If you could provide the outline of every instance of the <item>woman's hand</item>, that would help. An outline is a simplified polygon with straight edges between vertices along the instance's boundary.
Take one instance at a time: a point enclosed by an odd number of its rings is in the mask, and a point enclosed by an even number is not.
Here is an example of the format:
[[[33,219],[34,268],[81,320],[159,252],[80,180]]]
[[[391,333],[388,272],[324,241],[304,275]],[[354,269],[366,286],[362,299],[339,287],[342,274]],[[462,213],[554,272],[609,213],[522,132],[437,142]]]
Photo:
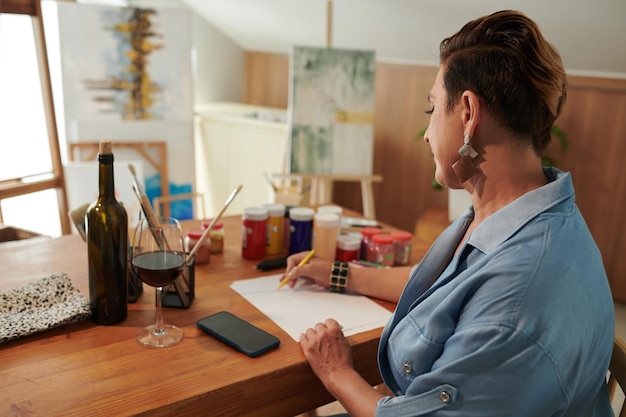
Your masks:
[[[308,252],[302,252],[289,256],[287,260],[286,272],[290,279],[289,285],[292,289],[294,287],[298,278],[303,278],[324,288],[328,289],[329,285],[330,275],[332,266],[332,262],[324,260],[314,257],[304,265],[299,267],[297,266],[301,260],[305,258]]]
[[[314,372],[325,385],[332,380],[333,376],[347,370],[353,371],[353,362],[351,348],[347,340],[344,336],[340,325],[333,319],[328,319],[323,323],[316,324],[314,328],[309,328],[306,332],[301,335],[299,340],[306,358]]]

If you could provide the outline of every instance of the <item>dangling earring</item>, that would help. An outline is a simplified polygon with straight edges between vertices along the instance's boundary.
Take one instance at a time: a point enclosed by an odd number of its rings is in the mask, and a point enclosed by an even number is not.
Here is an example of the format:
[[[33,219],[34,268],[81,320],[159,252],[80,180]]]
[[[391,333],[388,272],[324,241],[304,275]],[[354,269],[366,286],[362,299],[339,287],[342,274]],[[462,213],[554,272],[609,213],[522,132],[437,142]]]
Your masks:
[[[478,172],[472,161],[478,154],[474,148],[470,144],[470,137],[466,134],[464,137],[464,144],[458,151],[461,158],[452,165],[452,168],[456,175],[458,180],[462,183],[466,182]]]

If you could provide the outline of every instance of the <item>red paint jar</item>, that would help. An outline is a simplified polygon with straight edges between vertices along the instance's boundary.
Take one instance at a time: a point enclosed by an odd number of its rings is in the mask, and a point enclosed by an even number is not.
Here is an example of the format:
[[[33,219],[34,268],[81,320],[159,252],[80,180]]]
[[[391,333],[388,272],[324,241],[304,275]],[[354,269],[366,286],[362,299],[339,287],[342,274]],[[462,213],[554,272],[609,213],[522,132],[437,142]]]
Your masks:
[[[372,241],[371,249],[369,253],[371,257],[367,260],[385,266],[393,266],[395,254],[395,250],[392,237],[388,234],[381,233],[373,236]]]
[[[344,262],[349,262],[353,260],[357,260],[359,257],[359,252],[361,243],[361,239],[359,237],[350,235],[338,235],[337,241],[336,260]]]
[[[268,208],[258,207],[251,207],[243,210],[242,221],[242,257],[246,259],[255,260],[262,259],[265,255],[266,251]]]
[[[195,264],[204,264],[210,262],[210,249],[211,243],[210,238],[207,238],[198,248],[195,255]],[[190,229],[187,233],[185,239],[185,243],[187,252],[189,252],[196,246],[203,234],[203,230],[199,229]]]
[[[359,259],[368,261],[368,254],[371,243],[371,240],[374,235],[382,233],[380,229],[375,227],[363,227],[361,230],[361,245],[360,250]]]
[[[405,266],[410,263],[411,250],[412,246],[412,234],[409,232],[401,230],[396,230],[391,232],[391,236],[393,240],[394,248],[395,252],[394,261],[394,265]]]

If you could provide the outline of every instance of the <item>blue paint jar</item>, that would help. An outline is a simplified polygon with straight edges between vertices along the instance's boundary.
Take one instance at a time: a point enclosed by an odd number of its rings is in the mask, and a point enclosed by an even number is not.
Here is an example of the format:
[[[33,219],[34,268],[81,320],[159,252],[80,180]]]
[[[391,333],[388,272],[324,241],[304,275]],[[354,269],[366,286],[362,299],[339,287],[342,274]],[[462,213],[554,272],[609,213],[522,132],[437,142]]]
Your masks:
[[[313,227],[313,219],[315,212],[312,208],[301,207],[290,208],[289,215],[290,223],[289,254],[292,254],[305,251],[310,251],[312,247]]]

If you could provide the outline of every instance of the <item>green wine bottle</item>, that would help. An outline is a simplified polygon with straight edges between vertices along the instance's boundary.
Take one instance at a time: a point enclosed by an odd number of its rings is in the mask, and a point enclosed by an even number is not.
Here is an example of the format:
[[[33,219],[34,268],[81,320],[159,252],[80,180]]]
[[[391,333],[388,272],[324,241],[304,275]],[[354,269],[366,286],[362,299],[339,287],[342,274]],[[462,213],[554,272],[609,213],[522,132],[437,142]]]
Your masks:
[[[88,251],[88,263],[91,315],[92,320],[96,323],[104,325],[111,325],[124,321],[127,315],[128,219],[125,209],[115,198],[113,157],[111,141],[100,141],[98,157],[99,173],[99,195],[97,200],[91,204],[86,213],[86,231]]]

